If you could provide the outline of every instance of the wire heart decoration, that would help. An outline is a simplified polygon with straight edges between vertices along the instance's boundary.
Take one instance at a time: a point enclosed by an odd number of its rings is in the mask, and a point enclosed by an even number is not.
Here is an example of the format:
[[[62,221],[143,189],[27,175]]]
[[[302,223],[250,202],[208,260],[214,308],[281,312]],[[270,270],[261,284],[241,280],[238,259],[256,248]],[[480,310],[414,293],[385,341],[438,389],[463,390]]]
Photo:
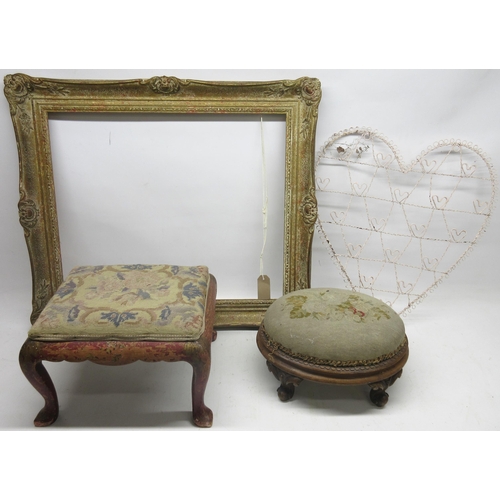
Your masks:
[[[317,229],[332,258],[338,266],[350,289],[370,294],[384,300],[402,315],[413,308],[455,268],[473,248],[485,230],[491,217],[496,191],[496,176],[490,160],[481,149],[469,142],[452,139],[435,142],[408,164],[404,162],[397,147],[383,135],[368,128],[355,127],[334,134],[318,153],[316,163],[316,193],[318,201]]]

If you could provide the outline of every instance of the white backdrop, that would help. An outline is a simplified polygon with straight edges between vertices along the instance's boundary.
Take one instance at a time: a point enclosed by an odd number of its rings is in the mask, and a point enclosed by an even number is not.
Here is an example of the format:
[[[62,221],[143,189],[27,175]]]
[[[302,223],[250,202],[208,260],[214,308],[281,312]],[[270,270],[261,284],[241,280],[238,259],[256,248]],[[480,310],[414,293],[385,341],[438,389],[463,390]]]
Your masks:
[[[64,268],[66,274],[73,265],[116,262],[181,262],[207,263],[219,281],[220,297],[253,297],[262,240],[261,201],[260,120],[254,119],[176,122],[158,119],[152,125],[136,121],[52,118],[51,124]],[[490,156],[497,172],[500,161],[500,71],[493,70],[38,70],[3,70],[3,75],[20,71],[34,76],[81,79],[129,79],[165,75],[204,80],[278,80],[309,76],[321,79],[323,92],[317,128],[317,150],[334,132],[357,125],[377,129],[394,141],[407,161],[438,139],[460,138],[478,145]],[[499,429],[499,371],[494,360],[500,353],[495,314],[499,297],[500,268],[497,257],[500,246],[500,214],[495,213],[489,228],[473,252],[440,287],[405,320],[412,348],[406,382],[415,385],[412,397],[424,398],[428,390],[433,417],[412,411],[413,417],[386,417],[380,428],[414,428]],[[0,98],[0,225],[3,233],[0,242],[0,306],[5,330],[2,339],[5,358],[0,366],[4,374],[19,373],[15,356],[28,328],[31,303],[31,282],[28,257],[17,213],[18,191],[18,160],[14,134],[6,100]],[[265,272],[271,276],[274,297],[280,294],[283,189],[281,176],[283,121],[269,119],[264,123],[269,182],[270,215],[268,243],[264,260]],[[312,285],[344,286],[344,282],[318,237],[314,236]],[[454,387],[466,394],[467,402],[458,402],[450,392]],[[39,397],[20,379],[27,401]],[[3,417],[6,425],[15,425],[11,412]],[[258,429],[271,425],[268,419],[255,422]],[[253,346],[245,346],[250,356],[260,357]],[[9,407],[9,394],[4,393],[5,407]],[[242,428],[254,425],[243,418]],[[265,381],[270,377],[261,366]],[[25,422],[25,409],[18,410]],[[241,335],[232,331],[221,335]]]

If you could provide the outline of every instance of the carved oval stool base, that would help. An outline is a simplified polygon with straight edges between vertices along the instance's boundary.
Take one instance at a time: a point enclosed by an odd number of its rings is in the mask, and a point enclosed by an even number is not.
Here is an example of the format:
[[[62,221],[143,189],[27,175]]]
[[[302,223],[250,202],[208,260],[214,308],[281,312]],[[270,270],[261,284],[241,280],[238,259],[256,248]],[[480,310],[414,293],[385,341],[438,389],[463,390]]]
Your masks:
[[[277,390],[280,401],[287,402],[293,397],[296,387],[304,380],[321,383],[348,385],[362,385],[366,384],[371,388],[370,399],[372,403],[381,408],[387,404],[389,397],[386,391],[401,375],[409,354],[407,339],[398,351],[392,356],[375,363],[336,363],[328,362],[324,360],[309,358],[305,359],[299,355],[295,355],[269,339],[262,323],[257,334],[257,344],[260,351],[266,359],[268,368],[281,384]]]

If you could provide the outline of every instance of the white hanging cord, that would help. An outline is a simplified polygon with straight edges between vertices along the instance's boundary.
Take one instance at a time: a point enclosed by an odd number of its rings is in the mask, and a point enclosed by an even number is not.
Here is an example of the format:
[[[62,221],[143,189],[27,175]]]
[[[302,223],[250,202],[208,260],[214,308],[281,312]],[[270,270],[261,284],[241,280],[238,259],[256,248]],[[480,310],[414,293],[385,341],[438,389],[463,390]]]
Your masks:
[[[266,166],[265,157],[264,134],[263,120],[261,116],[261,137],[262,159],[262,174],[263,196],[263,204],[262,208],[263,220],[263,244],[260,256],[260,276],[263,277],[264,275],[264,268],[263,257],[266,244],[267,236],[268,203],[267,171]]]

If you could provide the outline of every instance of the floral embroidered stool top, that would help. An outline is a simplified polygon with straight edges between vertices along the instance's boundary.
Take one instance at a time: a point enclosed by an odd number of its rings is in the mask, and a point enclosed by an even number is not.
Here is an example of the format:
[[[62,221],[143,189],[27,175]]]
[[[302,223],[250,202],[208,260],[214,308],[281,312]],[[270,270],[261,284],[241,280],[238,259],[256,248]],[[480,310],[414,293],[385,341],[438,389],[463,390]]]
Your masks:
[[[349,362],[375,360],[388,355],[399,349],[405,340],[405,332],[404,323],[396,312],[383,302],[365,294],[341,289],[309,289],[292,292],[277,300],[269,307],[264,319],[265,332],[269,338],[291,352],[304,356],[340,362]]]
[[[207,267],[202,266],[192,267],[164,265],[117,265],[113,266],[90,266],[74,268],[48,303],[28,333],[30,339],[39,341],[104,340],[138,341],[142,340],[161,341],[186,341],[199,339],[205,329],[205,311],[208,294],[209,274]]]
[[[368,384],[373,388],[370,397],[375,404],[383,407],[389,396],[383,391],[398,378],[408,357],[408,343],[403,322],[397,313],[385,303],[368,295],[347,290],[331,288],[318,288],[294,291],[276,300],[267,310],[257,336],[258,347],[266,359],[269,368],[282,384],[277,393],[281,400],[286,401],[292,397],[295,387],[304,379],[325,383],[348,384]]]

